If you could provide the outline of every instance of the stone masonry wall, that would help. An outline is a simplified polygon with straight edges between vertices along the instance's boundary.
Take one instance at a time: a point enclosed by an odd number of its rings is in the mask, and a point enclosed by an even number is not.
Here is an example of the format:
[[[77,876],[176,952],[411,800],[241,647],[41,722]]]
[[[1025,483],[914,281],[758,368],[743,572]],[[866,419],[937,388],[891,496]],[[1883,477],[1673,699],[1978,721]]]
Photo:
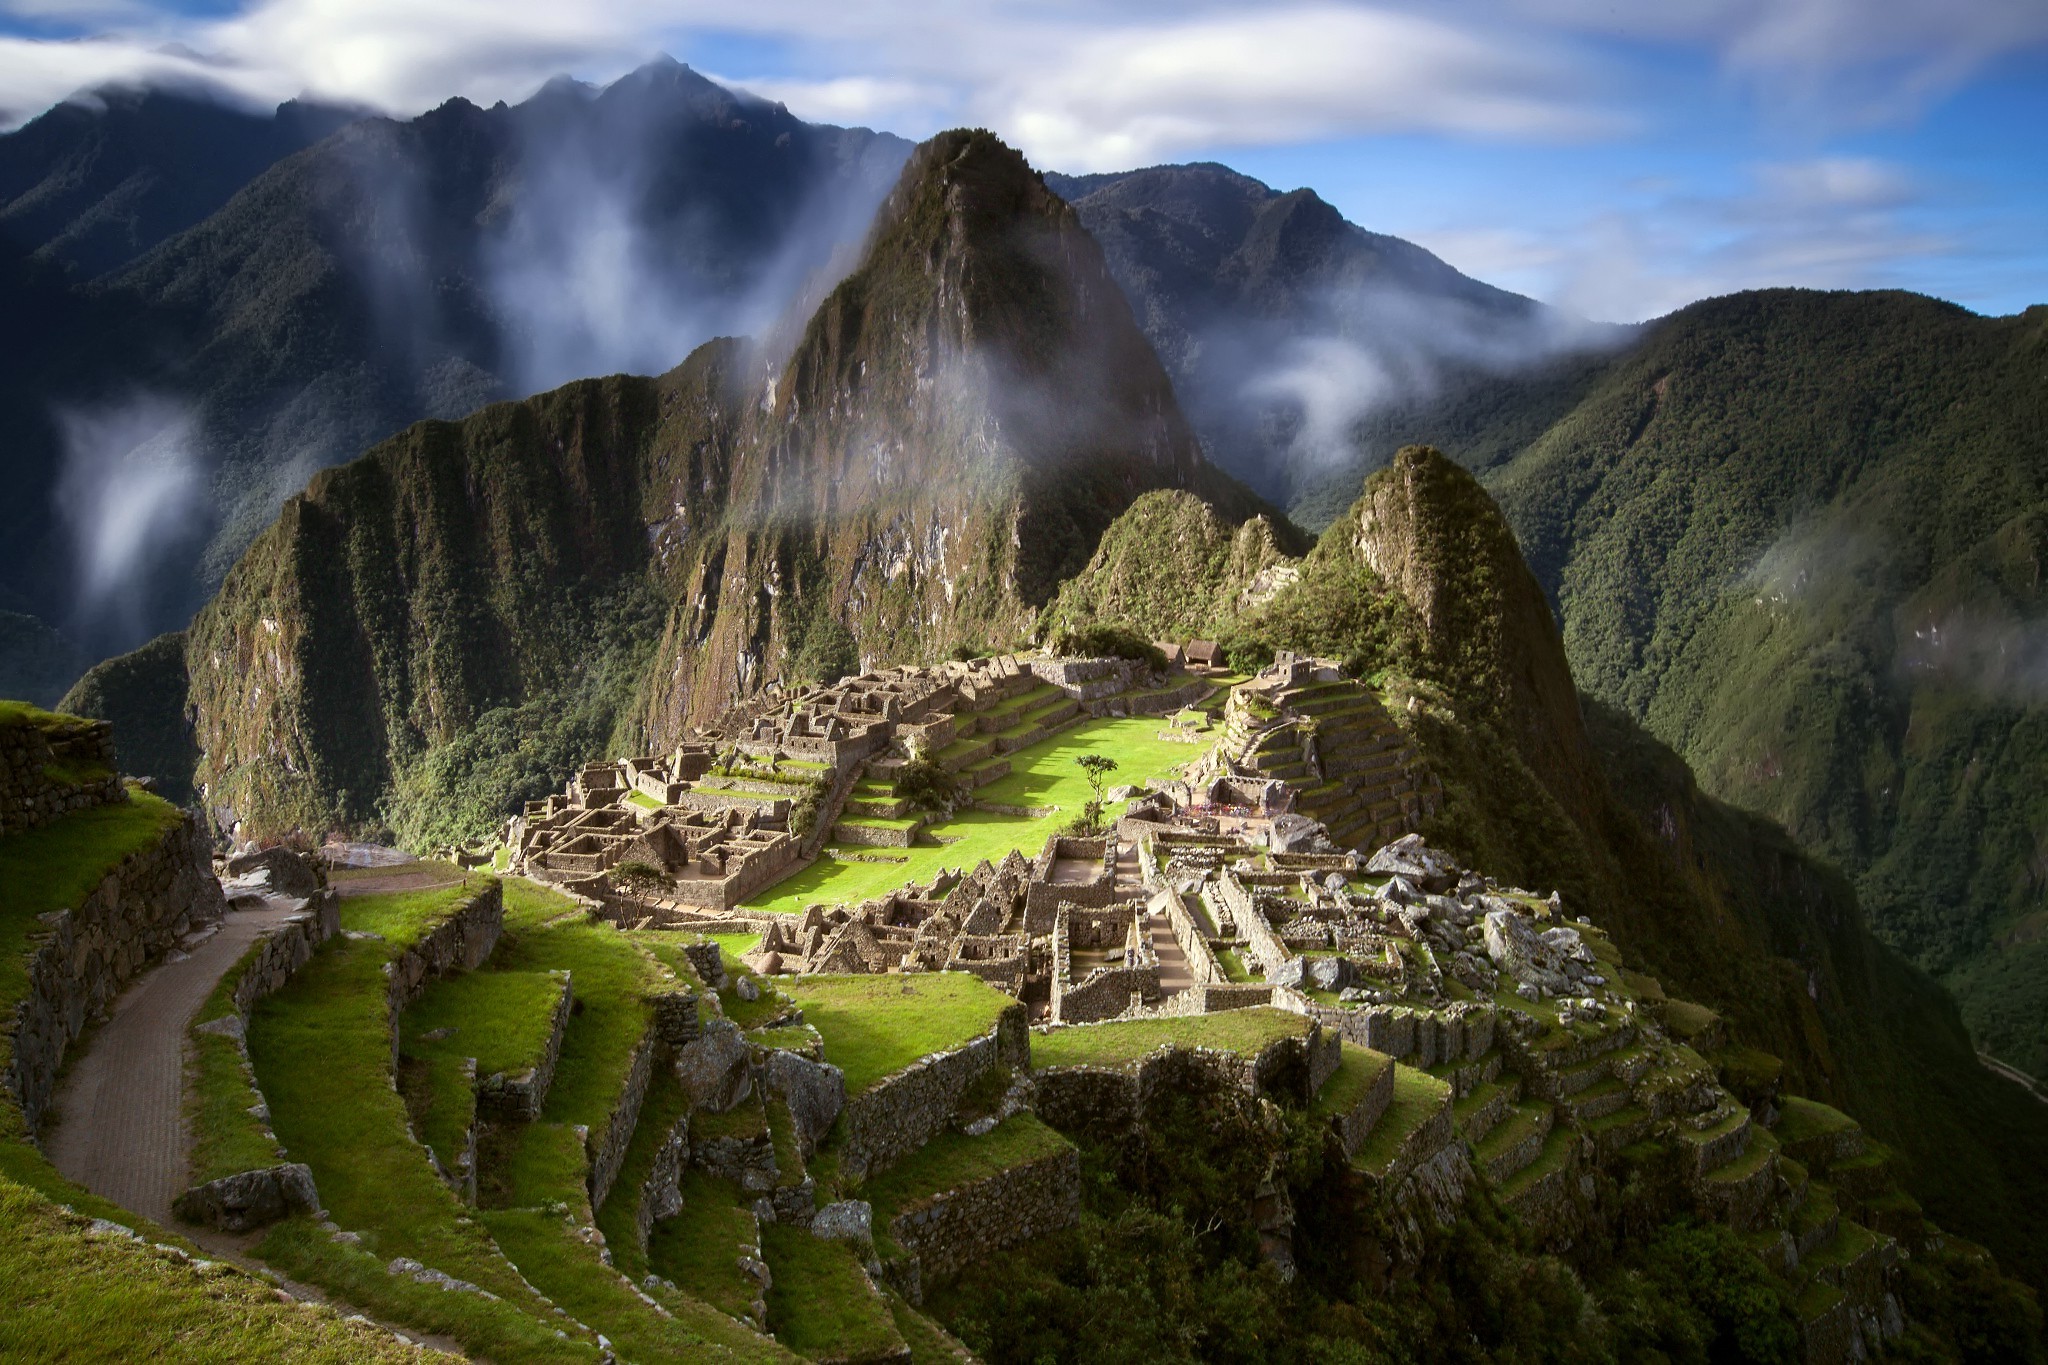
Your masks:
[[[919,1263],[915,1282],[920,1286],[951,1277],[966,1267],[1010,1247],[1074,1226],[1080,1214],[1080,1167],[1078,1150],[1069,1148],[1054,1155],[1013,1167],[996,1175],[935,1196],[899,1213],[889,1221],[889,1235]]]
[[[962,1093],[976,1078],[997,1065],[1007,1065],[1020,1072],[1029,1070],[1029,1033],[1024,1007],[1018,1004],[1005,1010],[994,1029],[955,1051],[933,1054],[846,1101],[843,1169],[856,1181],[919,1149],[949,1125]]]
[[[111,724],[103,721],[74,720],[48,729],[32,724],[0,726],[0,836],[39,827],[74,811],[127,800],[126,790],[116,772]],[[52,768],[104,772],[81,782],[53,775]]]
[[[65,1052],[87,1025],[111,1006],[124,984],[191,930],[225,915],[225,900],[211,870],[211,845],[197,821],[187,814],[153,845],[124,857],[75,907],[42,916],[43,930],[30,940],[26,990],[6,1028],[8,1045],[0,1083],[21,1109],[29,1134],[35,1134],[51,1100]]]
[[[586,1139],[590,1161],[588,1188],[592,1210],[601,1209],[626,1159],[645,1098],[658,1064],[669,1052],[662,1039],[661,1016],[653,1017],[631,1060],[626,1085],[601,1131],[593,1130]]]
[[[387,1003],[394,1075],[399,1063],[399,1015],[422,994],[429,982],[439,977],[476,968],[488,958],[503,929],[502,886],[493,878],[461,907],[387,965]]]
[[[572,974],[564,970],[558,973],[559,988],[551,1015],[550,1032],[541,1057],[534,1066],[522,1072],[511,1074],[499,1073],[480,1079],[476,1089],[477,1108],[480,1115],[502,1121],[527,1122],[539,1119],[551,1086],[574,1001]]]
[[[313,955],[318,947],[339,932],[339,897],[332,889],[323,889],[311,898],[303,914],[285,922],[261,940],[233,990],[233,1000],[237,1014],[245,1021],[256,1003],[283,988]]]

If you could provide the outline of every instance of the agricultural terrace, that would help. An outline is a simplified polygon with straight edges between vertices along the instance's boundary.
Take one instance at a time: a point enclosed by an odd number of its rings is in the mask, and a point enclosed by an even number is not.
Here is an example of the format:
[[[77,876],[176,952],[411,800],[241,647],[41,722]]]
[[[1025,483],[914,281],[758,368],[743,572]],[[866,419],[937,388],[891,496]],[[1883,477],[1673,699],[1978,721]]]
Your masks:
[[[823,1037],[825,1059],[843,1069],[848,1094],[857,1094],[930,1053],[956,1048],[988,1032],[1015,1000],[970,974],[942,973],[802,977],[778,983],[803,1008],[805,1020]]]
[[[1188,744],[1157,738],[1168,722],[1157,716],[1087,721],[1009,756],[1011,773],[973,793],[976,804],[1022,807],[1045,812],[1033,817],[972,808],[924,829],[918,846],[907,849],[859,849],[829,844],[815,863],[772,887],[748,905],[753,909],[797,914],[813,903],[851,904],[881,895],[912,881],[929,882],[942,868],[970,868],[984,859],[999,861],[1013,849],[1034,856],[1048,837],[1079,816],[1091,796],[1088,781],[1077,761],[1082,754],[1098,753],[1117,762],[1108,787],[1167,779],[1200,751]],[[1105,812],[1112,817],[1122,810],[1122,803],[1112,803]]]

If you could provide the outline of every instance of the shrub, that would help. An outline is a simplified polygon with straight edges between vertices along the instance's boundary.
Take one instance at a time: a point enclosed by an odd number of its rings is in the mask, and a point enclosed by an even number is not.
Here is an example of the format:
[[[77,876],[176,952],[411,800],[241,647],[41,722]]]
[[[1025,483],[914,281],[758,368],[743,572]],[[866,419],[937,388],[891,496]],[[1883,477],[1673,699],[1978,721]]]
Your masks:
[[[1142,662],[1156,669],[1165,668],[1165,655],[1139,632],[1127,626],[1095,623],[1084,626],[1061,629],[1048,637],[1045,647],[1049,653],[1060,656],[1116,657]]]

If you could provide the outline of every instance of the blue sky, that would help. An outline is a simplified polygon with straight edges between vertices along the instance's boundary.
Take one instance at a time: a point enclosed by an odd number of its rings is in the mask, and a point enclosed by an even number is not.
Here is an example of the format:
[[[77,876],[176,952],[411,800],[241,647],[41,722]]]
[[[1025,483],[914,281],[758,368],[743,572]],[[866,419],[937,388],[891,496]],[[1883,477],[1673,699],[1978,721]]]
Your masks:
[[[1705,295],[1768,284],[1912,288],[1997,314],[2048,300],[2048,2],[2041,0],[1663,0],[1653,7],[1584,0],[1227,4],[1185,0],[958,0],[954,3],[642,0],[0,0],[0,99],[15,122],[75,90],[108,80],[207,78],[261,103],[305,92],[411,114],[458,93],[482,102],[521,98],[557,71],[603,82],[661,50],[821,120],[864,123],[917,137],[959,122],[991,126],[1047,168],[1078,171],[1197,159],[1221,160],[1282,188],[1310,185],[1361,226],[1418,240],[1472,274],[1605,320],[1650,317]]]

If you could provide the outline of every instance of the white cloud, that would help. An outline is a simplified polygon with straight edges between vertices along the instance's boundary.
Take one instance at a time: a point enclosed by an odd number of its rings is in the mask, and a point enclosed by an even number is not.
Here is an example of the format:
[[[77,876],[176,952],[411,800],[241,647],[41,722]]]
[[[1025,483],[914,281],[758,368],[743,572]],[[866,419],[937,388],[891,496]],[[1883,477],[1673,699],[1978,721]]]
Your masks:
[[[1917,227],[1914,213],[1922,193],[1902,168],[1874,158],[1826,158],[1752,165],[1742,190],[1718,197],[1663,188],[1633,203],[1546,228],[1414,231],[1409,235],[1461,269],[1597,319],[1638,322],[1704,297],[1753,288],[1789,285],[1818,288],[1908,287],[1928,259],[1957,251],[1955,239]]]

